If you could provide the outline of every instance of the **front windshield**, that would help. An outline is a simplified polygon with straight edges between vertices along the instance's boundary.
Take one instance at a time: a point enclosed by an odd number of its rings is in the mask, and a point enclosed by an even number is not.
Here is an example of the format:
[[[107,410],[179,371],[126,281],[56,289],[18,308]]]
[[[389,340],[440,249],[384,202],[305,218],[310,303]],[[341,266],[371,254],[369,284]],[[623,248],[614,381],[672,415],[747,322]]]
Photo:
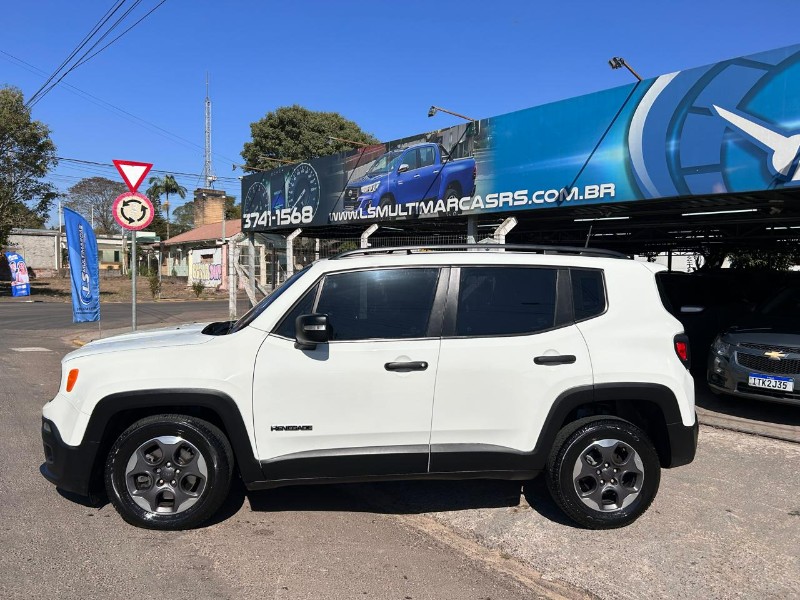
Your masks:
[[[368,172],[368,176],[372,176],[386,173],[392,170],[397,166],[397,162],[402,154],[402,150],[396,150],[385,154],[377,159]]]
[[[297,272],[287,279],[270,294],[263,299],[238,320],[234,324],[229,333],[234,333],[242,329],[247,326],[256,318],[304,274],[313,265],[309,265]]]

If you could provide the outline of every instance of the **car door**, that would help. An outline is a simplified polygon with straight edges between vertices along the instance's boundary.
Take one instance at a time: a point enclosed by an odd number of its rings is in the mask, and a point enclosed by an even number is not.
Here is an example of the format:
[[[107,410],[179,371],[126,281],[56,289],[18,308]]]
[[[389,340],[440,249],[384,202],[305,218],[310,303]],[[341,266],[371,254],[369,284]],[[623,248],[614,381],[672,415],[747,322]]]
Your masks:
[[[253,397],[256,443],[265,473],[268,479],[343,477],[423,473],[427,471],[433,391],[439,353],[442,311],[436,307],[444,303],[447,282],[437,267],[360,270],[328,274],[303,296],[261,346],[255,362]],[[299,314],[327,314],[330,328],[330,341],[310,351],[294,348],[294,321]]]
[[[416,149],[416,168],[411,175],[410,181],[407,187],[409,194],[410,201],[417,201],[437,197],[440,189],[440,183],[438,176],[440,168],[436,164],[436,155],[434,145],[425,145]]]
[[[413,202],[420,200],[417,189],[419,177],[417,172],[418,162],[418,151],[415,147],[406,150],[397,164],[395,199],[398,204]],[[407,167],[403,172],[399,172],[401,167]]]
[[[592,385],[592,370],[586,344],[572,318],[567,269],[514,266],[475,266],[451,270],[451,301],[445,321],[436,386],[431,437],[431,472],[524,470],[524,458],[535,446],[541,427],[554,400],[568,388]]]

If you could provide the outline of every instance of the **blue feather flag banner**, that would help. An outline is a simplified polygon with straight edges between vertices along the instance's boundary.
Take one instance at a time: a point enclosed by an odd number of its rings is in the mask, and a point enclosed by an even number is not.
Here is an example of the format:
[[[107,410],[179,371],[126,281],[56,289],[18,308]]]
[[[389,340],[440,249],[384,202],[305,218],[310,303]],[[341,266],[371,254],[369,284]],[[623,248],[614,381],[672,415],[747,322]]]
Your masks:
[[[96,237],[90,225],[82,216],[68,208],[64,208],[64,216],[70,269],[71,289],[74,323],[100,321],[100,314],[99,267]]]

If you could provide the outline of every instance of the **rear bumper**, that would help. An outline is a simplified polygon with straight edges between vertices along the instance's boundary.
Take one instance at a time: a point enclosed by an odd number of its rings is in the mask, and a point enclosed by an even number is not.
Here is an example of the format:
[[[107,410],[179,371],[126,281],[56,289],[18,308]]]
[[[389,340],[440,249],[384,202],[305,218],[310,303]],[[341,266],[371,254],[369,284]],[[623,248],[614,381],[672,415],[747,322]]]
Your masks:
[[[699,428],[699,423],[695,414],[694,424],[687,426],[682,423],[676,423],[668,424],[667,428],[670,446],[670,461],[669,468],[681,466],[691,463],[694,459],[698,442]]]
[[[42,436],[44,449],[45,461],[40,467],[41,474],[60,489],[86,497],[90,497],[93,465],[98,449],[99,443],[85,441],[78,446],[70,446],[64,443],[58,430],[53,421],[42,418]]]

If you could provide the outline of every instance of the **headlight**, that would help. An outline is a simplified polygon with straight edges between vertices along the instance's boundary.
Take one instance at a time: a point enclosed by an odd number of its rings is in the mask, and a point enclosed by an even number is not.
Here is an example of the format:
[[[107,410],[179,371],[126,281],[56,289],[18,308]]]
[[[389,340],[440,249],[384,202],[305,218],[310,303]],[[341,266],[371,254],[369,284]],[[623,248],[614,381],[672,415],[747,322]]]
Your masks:
[[[375,192],[378,188],[380,186],[380,182],[375,182],[370,184],[362,186],[360,189],[361,194],[371,193]]]
[[[717,337],[714,341],[711,347],[713,353],[719,356],[726,357],[730,357],[731,350],[731,346],[727,343],[722,341],[721,337]]]

